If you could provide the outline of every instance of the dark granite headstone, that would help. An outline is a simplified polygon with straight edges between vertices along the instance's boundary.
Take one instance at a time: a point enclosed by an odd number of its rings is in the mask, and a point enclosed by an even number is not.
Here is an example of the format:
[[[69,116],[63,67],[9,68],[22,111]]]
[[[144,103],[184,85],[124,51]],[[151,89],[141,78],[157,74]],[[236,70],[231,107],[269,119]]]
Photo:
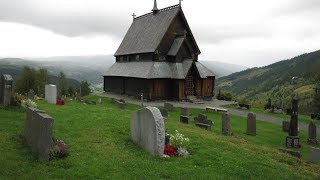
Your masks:
[[[311,147],[310,150],[310,161],[313,163],[320,163],[320,150],[319,148]]]
[[[286,137],[286,146],[288,147],[292,147],[299,148],[300,146],[298,134],[298,98],[296,97],[295,96],[292,100],[292,112],[291,116],[289,132],[289,136]]]
[[[289,154],[298,158],[301,158],[302,156],[301,152],[299,151],[295,151],[290,149],[280,148],[279,150],[282,152]]]
[[[168,111],[172,111],[174,108],[173,104],[169,103],[164,103],[164,108],[168,110]]]
[[[181,107],[181,115],[185,116],[189,116],[189,108],[185,107]]]
[[[115,103],[117,101],[113,98],[111,98],[111,103]]]
[[[318,144],[317,137],[317,129],[316,125],[312,122],[309,123],[308,132],[308,144],[311,145],[316,145]]]
[[[120,109],[124,109],[125,107],[125,103],[119,101],[117,102],[118,104],[118,108]]]
[[[284,132],[289,132],[290,124],[290,122],[288,121],[282,121],[282,128]]]
[[[232,134],[231,126],[230,117],[229,113],[223,113],[222,116],[222,134],[227,136]]]
[[[180,122],[183,123],[188,124],[189,120],[189,116],[180,115]]]
[[[206,115],[202,114],[198,114],[198,116],[196,117],[194,117],[194,121],[196,126],[203,128],[205,128],[207,130],[211,130],[211,128],[213,124],[214,123],[210,120],[208,120]]]
[[[168,117],[168,110],[164,108],[159,108],[160,111],[163,117],[166,118]]]
[[[247,118],[247,129],[246,134],[256,136],[256,115],[253,113],[248,113]]]
[[[48,115],[44,112],[40,110],[33,108],[28,108],[27,114],[27,118],[25,123],[24,132],[24,136],[26,144],[30,147],[31,151],[36,155],[38,159],[43,160],[49,160],[50,149],[53,142],[52,141],[53,118]]]
[[[3,74],[1,75],[0,84],[0,104],[4,104],[2,105],[7,106],[11,105],[11,101],[13,85],[13,78],[8,74]]]

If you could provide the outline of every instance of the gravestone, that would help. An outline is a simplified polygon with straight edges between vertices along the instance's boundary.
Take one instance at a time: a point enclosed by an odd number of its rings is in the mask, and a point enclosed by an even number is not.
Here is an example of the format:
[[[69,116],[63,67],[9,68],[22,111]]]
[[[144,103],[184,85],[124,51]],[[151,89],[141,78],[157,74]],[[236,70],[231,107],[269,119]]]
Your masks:
[[[13,78],[8,74],[3,74],[1,75],[0,84],[0,104],[4,104],[2,105],[7,106],[11,105],[12,102],[11,101],[13,85]]]
[[[181,108],[180,112],[181,110],[181,115],[185,116],[189,116],[189,108],[185,107],[181,107]]]
[[[288,121],[282,121],[282,128],[284,132],[289,132],[290,124],[290,122]]]
[[[125,107],[125,103],[124,103],[120,101],[118,101],[117,104],[119,109],[124,109]]]
[[[24,136],[26,144],[30,147],[31,151],[35,154],[38,159],[43,160],[49,160],[50,149],[53,142],[52,141],[53,118],[48,115],[44,112],[40,110],[33,108],[28,108],[27,114],[27,118],[25,123],[24,132]]]
[[[206,115],[202,114],[198,114],[198,115],[199,116],[195,117],[194,118],[195,125],[201,128],[205,128],[207,130],[211,130],[211,128],[213,124],[214,123],[210,120],[208,120]]]
[[[168,111],[172,111],[174,108],[174,106],[170,103],[164,103],[164,108],[168,110]]]
[[[56,104],[57,98],[57,90],[56,85],[50,84],[48,85],[46,85],[45,88],[45,99],[48,103],[55,104]]]
[[[168,117],[168,110],[164,108],[161,108],[159,109],[163,117],[166,118]]]
[[[223,113],[222,116],[222,134],[227,136],[232,134],[230,119],[230,117],[229,113]]]
[[[308,128],[308,144],[311,145],[316,145],[318,144],[317,137],[317,128],[315,124],[313,123],[315,122],[310,122]]]
[[[299,98],[295,97],[292,100],[292,111],[290,123],[289,134],[286,138],[286,147],[290,147],[299,148],[300,146],[298,132],[298,99]]]
[[[125,100],[121,99],[118,101],[121,102],[125,104],[126,103]]]
[[[278,149],[282,152],[289,154],[295,157],[300,158],[302,157],[302,155],[300,151],[295,151],[291,149],[282,148]]]
[[[28,94],[27,92],[27,97],[30,99],[34,99],[35,94],[33,89],[29,89]]]
[[[100,97],[97,102],[98,104],[102,104],[102,99]]]
[[[117,101],[113,98],[111,98],[111,103],[115,103]]]
[[[315,163],[320,163],[320,150],[319,148],[311,147],[310,150],[310,162]]]
[[[248,112],[247,119],[247,129],[246,134],[256,136],[256,114],[250,112],[249,114]]]
[[[188,124],[189,120],[189,116],[180,115],[180,122],[186,124]]]
[[[154,107],[145,107],[133,113],[131,121],[131,137],[134,143],[140,145],[143,149],[152,154],[161,156],[164,152],[165,138],[165,132],[164,121],[162,116],[158,108]]]

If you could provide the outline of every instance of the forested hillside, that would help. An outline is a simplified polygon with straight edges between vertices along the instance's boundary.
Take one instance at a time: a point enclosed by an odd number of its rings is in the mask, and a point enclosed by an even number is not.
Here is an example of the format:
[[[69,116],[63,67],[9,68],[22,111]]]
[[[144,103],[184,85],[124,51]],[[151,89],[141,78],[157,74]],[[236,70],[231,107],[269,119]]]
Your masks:
[[[221,90],[222,91],[229,91],[235,95],[237,100],[246,100],[257,106],[262,106],[266,103],[269,96],[275,104],[284,108],[289,107],[292,96],[297,95],[300,100],[300,109],[306,113],[310,112],[312,107],[311,100],[314,94],[315,79],[320,70],[320,50],[317,51],[301,55],[288,60],[281,61],[261,68],[253,68],[223,77],[217,80],[217,85]]]

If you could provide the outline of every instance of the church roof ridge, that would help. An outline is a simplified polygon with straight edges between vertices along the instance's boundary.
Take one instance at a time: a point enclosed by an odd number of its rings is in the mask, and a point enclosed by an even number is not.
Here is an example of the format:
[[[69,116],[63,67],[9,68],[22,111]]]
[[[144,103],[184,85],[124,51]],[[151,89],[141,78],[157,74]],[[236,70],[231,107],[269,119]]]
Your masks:
[[[158,13],[173,9],[180,7],[181,7],[180,4],[175,4],[177,5],[174,5],[160,9],[159,8],[159,12]],[[151,12],[146,14],[133,18],[135,19],[133,20],[138,20],[142,18],[147,16],[154,15],[153,12]]]

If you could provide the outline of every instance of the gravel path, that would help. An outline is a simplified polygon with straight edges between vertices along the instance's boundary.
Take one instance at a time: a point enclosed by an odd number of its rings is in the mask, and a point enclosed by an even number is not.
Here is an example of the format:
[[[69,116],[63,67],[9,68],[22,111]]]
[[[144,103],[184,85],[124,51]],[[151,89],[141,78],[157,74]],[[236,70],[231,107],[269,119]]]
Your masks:
[[[172,104],[176,107],[187,107],[192,108],[205,109],[206,106],[217,107],[221,107],[219,106],[234,104],[235,102],[216,100],[218,99],[214,99],[211,101],[204,101],[203,104],[197,104],[188,102],[172,101],[161,101],[143,102],[144,106],[163,106],[164,102],[168,102]],[[139,105],[141,104],[141,101],[137,99],[127,96],[117,94],[109,93],[102,93],[104,94],[100,94],[100,96],[105,96],[117,99],[124,99],[126,102]],[[282,123],[283,119],[265,115],[261,114],[256,114],[256,118],[259,120],[263,121],[268,122],[282,126]],[[248,112],[238,110],[234,109],[229,109],[229,113],[233,115],[244,117],[246,118]],[[298,125],[299,129],[303,130],[307,132],[308,130],[308,125],[303,123],[299,123]],[[317,132],[320,132],[320,127],[317,126]]]

